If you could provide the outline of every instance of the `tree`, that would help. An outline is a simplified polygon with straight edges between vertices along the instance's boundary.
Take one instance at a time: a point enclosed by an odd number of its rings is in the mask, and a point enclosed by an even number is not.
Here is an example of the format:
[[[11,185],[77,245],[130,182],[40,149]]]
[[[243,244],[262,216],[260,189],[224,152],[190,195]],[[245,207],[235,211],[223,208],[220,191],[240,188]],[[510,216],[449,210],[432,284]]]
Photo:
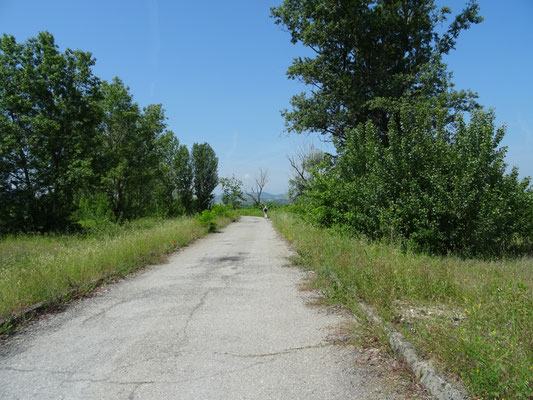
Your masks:
[[[313,180],[313,173],[323,160],[325,155],[321,150],[315,148],[313,144],[299,148],[296,153],[288,157],[293,172],[293,176],[289,181],[289,198],[293,200],[305,194],[305,192],[311,189]]]
[[[175,199],[177,190],[177,172],[174,167],[175,161],[179,147],[179,141],[174,135],[172,131],[168,130],[156,141],[156,146],[158,154],[159,164],[156,177],[158,182],[156,189],[155,197],[158,209],[158,214],[166,216],[173,216],[179,213],[175,203]]]
[[[71,49],[60,52],[52,34],[42,31],[36,38],[31,38],[22,44],[17,44],[14,37],[5,35],[0,40],[0,147],[0,175],[3,179],[0,183],[0,220],[6,225],[25,230],[53,230],[65,228],[74,209],[77,196],[94,182],[95,161],[99,150],[97,125],[102,117],[97,103],[100,97],[100,81],[92,74],[93,59],[90,53]]]
[[[234,176],[230,178],[221,178],[220,181],[223,190],[222,199],[223,204],[230,205],[234,209],[240,208],[244,199],[243,191],[242,190],[243,182]]]
[[[447,6],[437,10],[433,0],[360,0],[348,1],[326,0],[285,0],[281,6],[271,8],[272,16],[276,23],[284,26],[289,32],[293,43],[301,43],[315,52],[315,57],[296,58],[287,73],[290,79],[298,79],[311,87],[310,94],[302,93],[291,99],[292,110],[283,112],[288,130],[296,132],[317,132],[333,140],[341,148],[347,137],[348,131],[369,120],[378,128],[382,141],[387,142],[387,127],[391,116],[397,115],[402,104],[401,98],[408,98],[412,103],[438,97],[441,106],[447,109],[449,114],[447,120],[451,122],[456,111],[475,109],[474,94],[466,91],[454,91],[445,67],[440,58],[452,50],[461,31],[483,20],[478,14],[478,4],[471,0],[463,11],[457,15],[443,34],[436,33],[436,27],[446,21],[451,11]]]
[[[218,184],[218,176],[217,172],[218,164],[218,159],[214,151],[208,143],[199,144],[195,143],[192,147],[191,153],[192,157],[192,168],[194,180],[193,185],[197,203],[196,206],[197,210],[203,210],[209,208],[214,198],[213,190],[215,189]]]
[[[261,197],[263,189],[268,182],[268,170],[263,170],[261,167],[259,170],[259,177],[255,177],[255,185],[250,186],[250,190],[245,192],[245,193],[252,201],[256,206],[261,206]]]
[[[173,166],[176,177],[176,184],[177,194],[183,208],[186,213],[191,213],[193,210],[193,172],[191,160],[188,149],[185,145],[181,145],[177,150],[174,160]]]
[[[158,179],[157,175],[160,162],[161,152],[158,146],[166,126],[164,112],[161,105],[150,105],[141,112],[137,103],[133,103],[133,98],[128,89],[119,78],[115,78],[111,83],[104,82],[102,88],[104,96],[101,105],[104,112],[104,118],[101,125],[103,145],[101,171],[103,189],[108,195],[116,219],[124,218],[129,219],[147,215],[156,210],[153,193]]]
[[[467,125],[460,117],[452,128],[446,122],[447,111],[428,104],[422,104],[413,109],[405,107],[400,116],[400,123],[390,123],[388,133],[390,141],[387,146],[381,141],[378,128],[370,121],[359,127],[357,132],[348,136],[342,155],[316,176],[308,193],[310,217],[327,226],[339,224],[355,233],[373,239],[386,238],[403,241],[412,249],[441,254],[452,252],[470,256],[476,255],[497,256],[531,249],[533,203],[528,179],[519,180],[517,170],[506,174],[505,149],[498,147],[504,135],[504,128],[495,128],[493,112],[475,111]]]

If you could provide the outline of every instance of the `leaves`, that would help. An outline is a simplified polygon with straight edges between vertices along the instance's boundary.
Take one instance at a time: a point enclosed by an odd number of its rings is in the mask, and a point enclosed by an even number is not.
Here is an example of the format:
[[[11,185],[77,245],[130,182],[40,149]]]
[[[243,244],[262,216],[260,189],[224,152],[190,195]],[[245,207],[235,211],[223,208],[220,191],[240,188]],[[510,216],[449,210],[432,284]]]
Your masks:
[[[461,31],[482,20],[479,16],[477,3],[471,1],[455,19],[444,34],[437,34],[436,27],[446,21],[450,10],[445,8],[438,11],[433,1],[421,0],[407,1],[363,0],[344,2],[329,0],[285,0],[281,6],[271,8],[271,14],[277,24],[284,26],[290,34],[292,43],[300,42],[314,52],[314,57],[296,58],[286,73],[290,79],[297,79],[309,86],[309,92],[296,95],[291,99],[292,110],[283,112],[288,130],[299,133],[316,132],[334,140],[340,149],[347,138],[348,131],[370,120],[377,127],[385,142],[388,123],[393,113],[398,111],[400,98],[408,98],[412,101],[434,98],[448,108],[451,120],[455,110],[473,109],[478,105],[472,100],[477,96],[470,92],[455,92],[449,82],[450,76],[440,58],[453,48]]]

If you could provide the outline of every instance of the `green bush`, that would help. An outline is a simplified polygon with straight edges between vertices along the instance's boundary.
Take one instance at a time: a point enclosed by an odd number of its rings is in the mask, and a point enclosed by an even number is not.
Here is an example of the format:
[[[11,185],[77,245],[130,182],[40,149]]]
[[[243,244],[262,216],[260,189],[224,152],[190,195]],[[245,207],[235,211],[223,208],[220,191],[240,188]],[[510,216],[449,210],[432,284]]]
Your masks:
[[[305,209],[312,219],[326,226],[345,225],[355,234],[361,234],[374,239],[380,238],[400,239],[412,250],[443,254],[454,252],[469,256],[479,255],[496,256],[530,251],[533,228],[533,198],[528,179],[519,180],[516,168],[509,173],[504,159],[506,149],[498,147],[505,133],[503,128],[495,129],[493,112],[478,111],[472,114],[468,124],[461,117],[451,126],[446,119],[446,112],[433,107],[429,104],[422,104],[415,107],[406,107],[391,121],[387,135],[383,137],[371,122],[350,131],[336,162],[327,161],[322,165],[323,173],[317,173]]]
[[[195,220],[208,230],[208,232],[215,232],[217,228],[216,219],[216,213],[210,210],[204,210]]]
[[[102,194],[92,195],[93,196],[82,197],[79,201],[77,210],[72,214],[71,219],[85,231],[91,233],[99,233],[106,232],[115,228],[114,217],[109,201],[106,195]]]

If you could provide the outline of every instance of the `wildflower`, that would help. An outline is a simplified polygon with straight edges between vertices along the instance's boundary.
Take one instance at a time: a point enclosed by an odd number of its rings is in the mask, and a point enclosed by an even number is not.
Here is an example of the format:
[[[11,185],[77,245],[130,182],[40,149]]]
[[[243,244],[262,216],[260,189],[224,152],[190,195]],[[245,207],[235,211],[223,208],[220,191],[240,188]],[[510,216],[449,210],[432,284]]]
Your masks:
[[[300,247],[303,245],[300,243],[299,246]]]
[[[176,243],[175,239],[173,242],[174,243]]]

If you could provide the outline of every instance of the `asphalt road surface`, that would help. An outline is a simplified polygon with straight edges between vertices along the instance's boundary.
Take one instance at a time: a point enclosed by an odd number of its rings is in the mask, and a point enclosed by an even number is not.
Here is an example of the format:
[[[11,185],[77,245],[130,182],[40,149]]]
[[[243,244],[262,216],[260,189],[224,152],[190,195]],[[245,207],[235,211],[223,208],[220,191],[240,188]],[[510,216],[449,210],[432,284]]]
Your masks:
[[[315,294],[299,289],[305,273],[287,265],[291,250],[266,219],[244,216],[241,221],[201,240],[171,256],[168,263],[150,267],[120,282],[100,289],[94,297],[76,302],[64,312],[41,319],[0,345],[0,399],[318,399],[406,399],[401,381],[391,384],[390,372],[361,362],[361,353],[352,346],[341,343],[346,315],[309,304]]]

